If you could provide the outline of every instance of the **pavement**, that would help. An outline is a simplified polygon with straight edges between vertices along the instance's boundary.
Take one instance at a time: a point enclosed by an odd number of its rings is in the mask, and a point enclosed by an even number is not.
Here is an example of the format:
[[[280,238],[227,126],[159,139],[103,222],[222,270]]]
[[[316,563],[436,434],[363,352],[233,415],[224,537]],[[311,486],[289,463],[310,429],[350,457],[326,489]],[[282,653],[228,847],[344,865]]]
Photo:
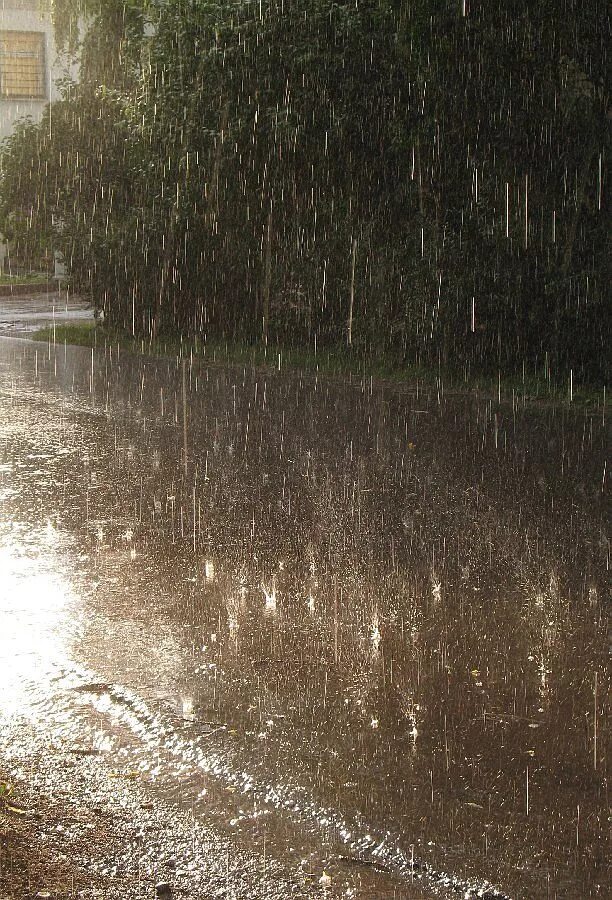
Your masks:
[[[71,295],[64,291],[26,294],[17,296],[0,296],[0,335],[27,336],[40,329],[54,324],[93,321],[94,313],[91,303],[86,299],[77,295]]]
[[[34,897],[151,900],[156,895],[180,898],[410,900],[447,897],[612,898],[606,856],[607,793],[605,707],[609,680],[605,601],[609,572],[605,462],[608,443],[605,410],[501,401],[466,393],[449,397],[439,385],[416,385],[412,393],[367,380],[331,382],[321,377],[134,354],[109,345],[98,349],[11,339],[0,337],[0,900]],[[58,318],[71,305],[38,298],[4,314]]]

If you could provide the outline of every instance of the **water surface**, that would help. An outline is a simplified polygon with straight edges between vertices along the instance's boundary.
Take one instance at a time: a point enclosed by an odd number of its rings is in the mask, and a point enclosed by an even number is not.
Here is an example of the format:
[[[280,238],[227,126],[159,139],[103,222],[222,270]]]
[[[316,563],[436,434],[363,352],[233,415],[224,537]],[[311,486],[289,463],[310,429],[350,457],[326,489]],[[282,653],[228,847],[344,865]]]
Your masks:
[[[65,707],[65,730],[85,732],[107,752],[119,753],[164,798],[189,807],[248,845],[274,853],[293,871],[326,869],[333,881],[316,889],[352,896],[449,896],[602,897],[610,894],[606,860],[606,584],[610,547],[605,530],[606,426],[602,410],[505,403],[418,386],[412,390],[175,360],[145,360],[109,349],[94,351],[0,339],[0,580],[4,711]]]

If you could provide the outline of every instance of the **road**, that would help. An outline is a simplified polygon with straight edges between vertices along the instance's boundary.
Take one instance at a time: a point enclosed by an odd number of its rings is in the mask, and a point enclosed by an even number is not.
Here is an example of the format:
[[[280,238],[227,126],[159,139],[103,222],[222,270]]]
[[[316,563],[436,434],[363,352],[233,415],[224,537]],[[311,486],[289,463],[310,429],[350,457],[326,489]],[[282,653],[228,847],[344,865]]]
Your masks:
[[[93,309],[88,301],[80,297],[69,296],[65,291],[58,292],[23,294],[13,297],[0,294],[0,336],[27,336],[43,327],[81,322],[94,321]]]
[[[48,785],[69,784],[73,799],[89,785],[98,809],[129,813],[130,840],[114,837],[113,852],[90,860],[81,840],[79,862],[104,874],[107,898],[122,877],[136,898],[162,880],[183,897],[605,897],[612,891],[606,868],[606,582],[610,548],[605,529],[607,427],[602,405],[579,409],[447,394],[442,386],[403,388],[185,360],[140,358],[110,347],[91,350],[0,338],[0,665],[2,672],[0,766],[34,779],[43,758]]]

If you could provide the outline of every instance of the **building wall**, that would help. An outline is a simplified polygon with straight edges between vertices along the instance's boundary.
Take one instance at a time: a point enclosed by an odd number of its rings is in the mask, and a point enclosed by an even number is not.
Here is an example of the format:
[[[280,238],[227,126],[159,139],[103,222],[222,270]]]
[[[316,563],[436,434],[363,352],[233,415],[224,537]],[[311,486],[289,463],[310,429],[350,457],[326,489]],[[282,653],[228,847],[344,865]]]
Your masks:
[[[10,134],[16,120],[25,116],[31,116],[34,121],[39,121],[47,102],[58,99],[56,80],[66,72],[66,63],[57,55],[52,22],[48,3],[41,4],[38,0],[0,0],[0,32],[34,33],[43,35],[44,53],[44,96],[33,99],[25,97],[15,98],[4,96],[0,82],[0,139]]]
[[[74,75],[76,69],[57,53],[49,1],[44,0],[0,0],[0,141],[10,134],[16,121],[24,117],[31,117],[33,121],[40,121],[46,104],[59,98],[56,81],[69,71]],[[43,52],[39,63],[40,79],[36,97],[16,96],[15,84],[23,77],[24,67],[32,69],[34,64],[27,50],[28,43],[42,45]],[[0,235],[0,272],[4,268],[6,248]]]

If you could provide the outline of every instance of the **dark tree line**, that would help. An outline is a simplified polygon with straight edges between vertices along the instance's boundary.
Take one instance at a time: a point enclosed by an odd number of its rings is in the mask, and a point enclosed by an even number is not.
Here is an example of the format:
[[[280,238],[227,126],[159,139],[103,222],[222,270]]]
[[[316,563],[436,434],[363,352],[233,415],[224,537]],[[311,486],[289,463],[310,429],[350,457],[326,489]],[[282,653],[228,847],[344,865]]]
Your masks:
[[[211,2],[178,0],[140,4],[106,0],[87,8],[89,26],[81,44],[81,76],[48,111],[41,125],[23,124],[3,146],[0,202],[1,228],[22,245],[49,242],[62,249],[75,285],[88,290],[111,323],[143,336],[175,332],[299,345],[348,344],[357,352],[386,353],[410,362],[509,372],[523,365],[598,380],[606,377],[610,320],[610,218],[605,189],[611,118],[607,48],[610,38],[609,9],[601,0],[503,0],[420,0]],[[71,6],[56,2],[56,18],[66,41],[75,40]]]

